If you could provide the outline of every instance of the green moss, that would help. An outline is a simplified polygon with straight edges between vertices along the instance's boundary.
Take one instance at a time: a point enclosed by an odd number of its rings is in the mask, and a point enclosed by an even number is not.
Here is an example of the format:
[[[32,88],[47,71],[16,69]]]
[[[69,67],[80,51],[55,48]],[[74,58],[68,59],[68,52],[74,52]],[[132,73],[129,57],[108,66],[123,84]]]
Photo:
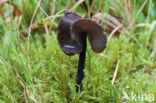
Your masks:
[[[65,55],[62,51],[58,45],[57,40],[56,33],[57,35],[56,27],[52,27],[52,31],[49,37],[45,34],[42,34],[38,31],[33,32],[30,37],[29,56],[29,63],[27,53],[28,45],[28,38],[21,38],[20,42],[21,48],[21,56],[19,50],[19,44],[17,38],[18,34],[22,34],[23,30],[28,32],[29,24],[31,20],[36,4],[37,0],[35,2],[25,1],[25,4],[18,3],[22,9],[23,15],[21,23],[20,22],[21,28],[17,27],[15,22],[15,30],[13,30],[11,26],[5,22],[4,18],[0,17],[0,21],[3,21],[0,24],[0,59],[0,103],[21,102],[26,102],[30,103],[34,102],[29,98],[24,97],[24,90],[21,86],[14,73],[13,70],[14,69],[19,77],[22,81],[28,90],[34,95],[37,101],[41,101],[41,95],[43,96],[45,103],[53,102],[56,103],[65,103],[69,102],[78,103],[93,103],[97,102],[102,103],[120,103],[124,101],[123,98],[126,93],[130,97],[132,92],[135,94],[149,94],[156,95],[156,82],[155,84],[156,76],[156,37],[155,20],[156,15],[150,10],[154,10],[153,5],[150,8],[149,6],[145,7],[146,10],[142,11],[139,17],[136,21],[138,23],[147,23],[151,25],[151,27],[140,27],[130,31],[128,36],[126,32],[122,32],[119,36],[113,36],[108,44],[104,52],[100,55],[93,52],[89,43],[87,49],[87,55],[85,67],[85,77],[83,81],[83,88],[82,92],[76,93],[75,88],[76,83],[75,81],[77,70],[78,55],[70,56]],[[48,2],[52,3],[52,0],[45,1],[47,2],[41,1],[41,7],[38,11],[35,17],[34,22],[39,21],[44,21],[45,17],[45,12],[49,13],[52,8],[48,8]],[[123,10],[125,6],[123,1],[118,4],[120,5],[115,5],[114,0],[109,0],[111,1],[106,1],[105,6],[108,7],[113,4],[116,9],[115,14],[121,17],[125,20],[126,19],[125,14]],[[67,5],[67,1],[56,0],[56,12],[61,10]],[[132,4],[134,11],[134,16],[142,5],[143,0],[140,1],[134,0]],[[117,76],[115,80],[114,85],[111,84],[112,80],[117,63],[120,60]],[[80,12],[78,13],[83,14],[86,12],[79,5],[75,12]],[[95,0],[95,5],[93,8],[94,12],[99,8],[98,5],[101,1]],[[105,12],[112,14],[112,12],[107,7],[104,11]],[[73,1],[69,4],[69,8],[73,7],[74,3]],[[99,11],[103,11],[102,3]],[[60,19],[59,18],[54,21],[58,23]],[[129,22],[125,23],[125,29],[129,23]],[[124,100],[130,103],[134,101],[128,100]],[[149,4],[155,2],[151,0]],[[27,8],[28,6],[28,11],[24,10]],[[60,14],[62,16],[64,12]],[[106,22],[103,19],[102,22]],[[16,2],[18,0],[13,0]],[[43,8],[43,11],[40,9]],[[146,101],[142,102],[146,103]]]

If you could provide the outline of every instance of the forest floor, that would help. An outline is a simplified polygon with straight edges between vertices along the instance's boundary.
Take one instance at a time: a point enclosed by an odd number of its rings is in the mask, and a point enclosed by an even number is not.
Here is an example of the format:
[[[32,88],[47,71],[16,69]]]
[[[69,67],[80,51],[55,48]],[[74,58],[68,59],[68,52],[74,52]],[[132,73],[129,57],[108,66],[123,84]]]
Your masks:
[[[79,0],[12,0],[2,0],[0,3],[0,103],[156,103],[156,0]],[[85,73],[85,77],[83,81],[83,90],[77,93],[75,90],[78,56],[80,55],[69,56],[65,55],[60,48],[57,41],[57,27],[60,20],[63,16],[65,12],[74,12],[86,18],[90,18],[98,13],[102,13],[102,18],[101,23],[104,27],[104,31],[107,33],[108,41],[106,49],[100,54],[93,52],[88,41],[85,69],[84,72]],[[109,15],[110,17],[106,19],[105,15]],[[81,1],[86,1],[83,5]],[[91,3],[88,1],[94,1]]]

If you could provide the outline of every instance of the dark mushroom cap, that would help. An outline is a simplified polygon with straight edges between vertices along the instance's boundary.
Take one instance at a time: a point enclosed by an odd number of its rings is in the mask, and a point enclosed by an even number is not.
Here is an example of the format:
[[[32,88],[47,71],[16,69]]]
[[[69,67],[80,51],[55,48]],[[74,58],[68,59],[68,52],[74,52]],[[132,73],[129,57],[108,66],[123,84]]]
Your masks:
[[[76,41],[76,42],[79,46],[81,49],[83,46],[82,36],[85,34],[87,34],[89,41],[94,52],[99,53],[101,52],[106,48],[107,38],[106,34],[103,33],[103,29],[104,30],[102,25],[98,23],[94,20],[88,19],[79,19],[73,23],[71,27],[71,38]]]
[[[73,55],[77,53],[80,53],[82,50],[82,48],[78,46],[77,42],[74,40],[72,40],[70,33],[70,29],[72,24],[77,20],[81,18],[80,16],[74,13],[66,13],[62,19],[61,20],[58,26],[58,33],[57,35],[58,43],[61,49],[62,49],[65,54],[69,55]]]

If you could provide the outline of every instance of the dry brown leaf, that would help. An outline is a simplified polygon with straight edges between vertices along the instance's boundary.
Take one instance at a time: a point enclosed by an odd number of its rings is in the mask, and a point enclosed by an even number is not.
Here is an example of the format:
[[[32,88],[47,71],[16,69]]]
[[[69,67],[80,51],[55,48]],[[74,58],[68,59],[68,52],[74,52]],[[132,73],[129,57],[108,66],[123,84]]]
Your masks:
[[[118,19],[113,16],[109,14],[104,14],[104,19],[108,29],[108,33],[109,31],[111,33],[113,30],[121,25],[124,25],[118,29],[115,33],[115,35],[119,35],[122,31],[126,31],[127,35],[128,34],[130,33],[125,29],[124,24],[119,21]]]
[[[11,28],[16,27],[14,28],[18,28],[20,24],[19,24],[22,18],[22,12],[21,11],[15,3],[11,2],[8,0],[4,0],[0,2],[0,9],[1,11],[0,11],[4,20],[6,24],[11,26]],[[4,15],[6,12],[4,9],[2,13],[2,10],[1,9],[4,4],[7,4],[12,6],[13,10],[12,14],[13,16],[14,21],[16,22],[14,26],[13,23],[11,16],[7,17],[4,17]]]
[[[123,30],[127,30],[125,29],[124,28],[124,24],[123,24],[116,18],[109,14],[106,14],[105,12],[104,17],[104,22],[106,23],[108,32],[112,33],[112,31],[115,35],[119,35]],[[102,13],[96,13],[96,14],[92,16],[92,20],[93,19],[99,23],[101,22],[102,18]],[[115,29],[115,33],[114,31]]]
[[[109,14],[104,14],[104,18],[105,20],[110,22],[114,24],[116,26],[123,24],[116,18]]]
[[[10,4],[11,4],[14,9],[13,10],[13,16],[15,19],[16,16],[20,17],[22,14],[21,10],[20,10],[16,4],[7,0],[4,0],[0,2],[0,9],[5,3]]]

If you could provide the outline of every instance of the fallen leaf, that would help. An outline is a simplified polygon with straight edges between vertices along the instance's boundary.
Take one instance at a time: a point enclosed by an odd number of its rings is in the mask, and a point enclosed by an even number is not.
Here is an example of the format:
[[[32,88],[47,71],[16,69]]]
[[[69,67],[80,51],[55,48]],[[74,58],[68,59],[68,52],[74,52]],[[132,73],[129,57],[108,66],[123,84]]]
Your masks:
[[[0,2],[0,9],[5,3],[10,4],[11,4],[13,8],[13,16],[15,19],[16,16],[20,17],[22,14],[21,10],[20,10],[16,4],[7,0],[4,0]]]
[[[115,30],[114,34],[117,35],[119,35],[123,30],[127,31],[126,30],[124,27],[124,24],[119,21],[118,19],[113,16],[109,14],[104,13],[104,21],[106,24],[107,28],[106,31],[107,29],[109,33],[111,33]],[[92,16],[92,19],[98,22],[99,24],[103,18],[102,17],[102,13],[96,13],[96,14]],[[119,27],[121,28],[118,28]],[[119,29],[116,29],[117,28]]]

